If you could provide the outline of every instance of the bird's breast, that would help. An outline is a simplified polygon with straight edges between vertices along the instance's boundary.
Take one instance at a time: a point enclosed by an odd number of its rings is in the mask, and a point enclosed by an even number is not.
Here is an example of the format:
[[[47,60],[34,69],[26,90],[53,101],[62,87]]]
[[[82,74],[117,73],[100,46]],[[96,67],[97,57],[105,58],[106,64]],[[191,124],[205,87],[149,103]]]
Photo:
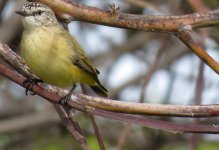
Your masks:
[[[76,67],[72,65],[71,60],[71,46],[70,48],[65,40],[65,39],[54,33],[56,32],[48,32],[45,30],[35,30],[37,31],[28,32],[24,32],[22,37],[21,46],[21,54],[29,68],[30,68],[32,72],[45,82],[48,83],[62,87],[65,87],[70,86],[79,80],[80,80],[80,70]]]

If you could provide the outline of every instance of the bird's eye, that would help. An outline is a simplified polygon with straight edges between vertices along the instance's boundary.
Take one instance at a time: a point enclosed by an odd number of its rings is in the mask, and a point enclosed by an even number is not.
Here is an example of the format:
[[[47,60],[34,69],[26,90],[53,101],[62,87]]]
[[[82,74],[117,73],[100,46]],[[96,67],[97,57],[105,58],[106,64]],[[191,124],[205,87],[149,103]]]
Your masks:
[[[42,15],[43,12],[41,11],[37,11],[36,14],[38,15]]]

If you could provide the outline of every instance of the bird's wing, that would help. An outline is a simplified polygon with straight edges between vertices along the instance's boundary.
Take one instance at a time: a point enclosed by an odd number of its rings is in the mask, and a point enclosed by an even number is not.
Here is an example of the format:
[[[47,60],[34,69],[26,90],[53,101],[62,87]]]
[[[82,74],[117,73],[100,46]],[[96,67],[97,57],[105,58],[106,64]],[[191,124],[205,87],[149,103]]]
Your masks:
[[[72,59],[72,63],[76,66],[93,75],[96,76],[97,74],[96,70],[85,60],[81,58],[78,58],[78,56],[73,56]]]
[[[74,52],[74,54],[72,56],[72,63],[76,66],[80,68],[89,73],[95,77],[97,77],[97,74],[99,74],[99,71],[95,68],[94,68],[92,63],[85,53],[83,49],[80,46],[76,40],[66,31],[67,32],[66,36],[71,36],[66,38],[69,39],[71,39],[71,42],[72,48]]]

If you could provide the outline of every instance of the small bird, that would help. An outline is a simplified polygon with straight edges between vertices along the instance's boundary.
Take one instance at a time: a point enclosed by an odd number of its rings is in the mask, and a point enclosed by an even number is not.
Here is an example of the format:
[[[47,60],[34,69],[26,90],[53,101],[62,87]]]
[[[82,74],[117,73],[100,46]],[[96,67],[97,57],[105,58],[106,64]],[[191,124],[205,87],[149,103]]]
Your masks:
[[[23,5],[21,10],[15,12],[22,16],[22,22],[24,29],[22,36],[21,43],[21,55],[24,59],[26,63],[33,73],[37,75],[43,82],[60,87],[68,87],[73,86],[77,83],[84,83],[90,86],[93,91],[100,96],[107,97],[108,95],[107,89],[102,86],[98,78],[99,71],[94,67],[92,63],[86,55],[84,51],[77,42],[59,23],[53,11],[47,6],[43,4],[35,2],[28,2]],[[72,92],[74,88],[70,91]]]

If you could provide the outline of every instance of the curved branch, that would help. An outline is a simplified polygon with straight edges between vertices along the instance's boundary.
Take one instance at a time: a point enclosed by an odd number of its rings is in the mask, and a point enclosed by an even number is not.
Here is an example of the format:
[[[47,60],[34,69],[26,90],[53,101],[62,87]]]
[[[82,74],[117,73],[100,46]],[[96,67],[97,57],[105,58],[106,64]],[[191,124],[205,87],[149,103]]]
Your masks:
[[[76,105],[72,106],[78,110],[84,111],[92,114],[104,117],[118,120],[137,124],[156,129],[174,132],[177,133],[184,133],[182,132],[189,133],[206,133],[217,134],[219,133],[219,129],[217,125],[209,125],[189,124],[181,124],[168,122],[155,120],[142,117],[135,116],[112,112],[96,108],[88,107],[84,108],[80,106]],[[36,84],[33,88],[34,92],[40,93],[39,95],[51,101],[52,102],[58,102],[58,101],[61,97],[56,93],[52,93]],[[0,73],[4,75],[8,78],[20,84],[21,84],[24,78],[23,78],[14,72],[11,71],[5,67],[1,65],[0,66]],[[8,74],[13,74],[11,75],[7,76]],[[95,99],[97,98],[92,98]]]
[[[218,105],[192,106],[178,106],[181,111],[188,108],[190,113],[186,110],[183,112],[177,112],[174,108],[177,106],[173,105],[169,105],[147,104],[143,104],[127,102],[122,102],[99,98],[89,96],[81,95],[73,95],[73,99],[69,103],[70,106],[75,109],[104,117],[132,123],[138,124],[152,128],[169,131],[178,132],[203,133],[210,133],[214,134],[219,133],[219,128],[215,125],[187,124],[189,125],[183,124],[173,123],[161,121],[150,119],[144,117],[140,117],[133,115],[126,115],[129,113],[142,114],[153,115],[151,114],[158,115],[178,116],[192,116],[190,117],[199,116],[219,116],[219,111]],[[58,88],[50,89],[46,88],[39,85],[33,85],[33,91],[37,94],[54,103],[59,103],[60,98],[65,94],[64,92],[57,89]],[[23,86],[24,77],[16,72],[11,70],[3,65],[0,65],[0,74],[1,74],[15,82]],[[13,57],[8,55],[13,55],[15,59],[11,61],[11,64],[17,65],[15,64],[21,65],[18,63],[16,63],[17,60],[21,58],[10,50],[5,44],[0,44],[0,55],[2,55],[2,51],[8,51],[7,55],[1,57]],[[127,114],[118,113],[118,109],[122,112],[126,112]],[[20,68],[21,71],[25,67],[25,63]],[[170,108],[172,108],[175,114],[172,114],[172,111],[169,111]],[[138,108],[139,112],[132,108]],[[150,108],[150,111],[144,110]],[[108,105],[109,104],[113,104],[112,106]],[[106,111],[107,109],[112,111]],[[19,68],[18,66],[14,68]],[[125,108],[127,110],[122,110]]]
[[[103,98],[87,96],[88,95],[84,95],[78,94],[80,95],[75,95],[72,100],[68,103],[73,107],[79,107],[83,109],[86,109],[90,107],[93,108],[98,108],[104,110],[116,112],[126,113],[129,114],[148,115],[157,116],[186,117],[208,117],[219,116],[219,105],[178,105],[158,104],[149,104],[145,103],[129,102],[113,100]]]
[[[163,130],[176,133],[202,133],[219,134],[219,128],[217,124],[209,125],[195,124],[193,123],[187,124],[171,123],[173,122],[162,121],[151,119],[145,117],[141,117],[130,115],[123,114],[119,113],[111,112],[95,108],[89,108],[85,111],[99,116],[100,116],[117,120],[132,123],[137,124],[151,128],[156,129]]]
[[[142,15],[138,15],[123,13],[119,13],[118,11],[110,10],[107,11],[93,7],[90,7],[85,5],[70,1],[62,0],[55,0],[51,1],[45,0],[28,0],[30,1],[34,1],[43,3],[47,5],[52,8],[59,18],[64,18],[70,20],[74,19],[79,20],[86,22],[105,25],[110,26],[122,28],[141,30],[156,32],[178,32],[181,26],[189,25],[189,27],[197,28],[209,26],[215,26],[219,24],[219,10],[211,11],[203,13],[195,13],[186,15],[176,16],[160,16]]]
[[[90,107],[97,108],[110,111],[126,113],[130,114],[149,115],[159,116],[161,115],[165,116],[194,117],[208,117],[219,116],[219,105],[175,105],[157,104],[153,104],[130,102],[112,100],[108,99],[89,96],[80,94],[78,95],[74,95],[69,103],[70,106],[76,109],[80,109],[84,110]],[[59,99],[66,93],[56,88],[52,88],[48,89],[42,87],[38,85],[34,85],[34,92],[39,95],[45,98],[54,103],[59,103]],[[16,68],[23,67],[18,70],[27,69],[27,66],[23,63],[22,59],[7,47],[7,45],[0,43],[0,56],[6,58],[3,60],[10,60],[10,64],[17,66]],[[0,66],[0,73],[10,79],[19,84],[23,87],[23,82],[25,78],[19,74],[3,66]],[[24,73],[28,76],[25,72],[29,71],[24,71],[21,73]]]

